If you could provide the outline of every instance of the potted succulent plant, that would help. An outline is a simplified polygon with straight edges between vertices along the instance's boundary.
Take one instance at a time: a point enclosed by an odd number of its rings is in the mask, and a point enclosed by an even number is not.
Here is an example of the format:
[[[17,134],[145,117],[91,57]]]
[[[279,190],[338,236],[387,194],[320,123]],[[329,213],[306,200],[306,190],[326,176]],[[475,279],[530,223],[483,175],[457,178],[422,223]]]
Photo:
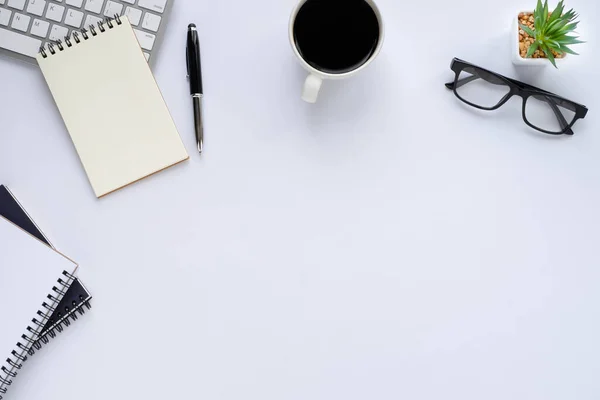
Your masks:
[[[542,1],[538,0],[536,8],[533,12],[523,11],[516,16],[511,37],[513,48],[513,64],[518,65],[545,65],[549,62],[556,67],[558,62],[564,59],[568,54],[577,55],[569,46],[574,44],[585,43],[573,34],[579,22],[575,20],[579,17],[572,9],[564,13],[564,0],[560,1],[554,10],[550,12],[548,5],[548,0]]]

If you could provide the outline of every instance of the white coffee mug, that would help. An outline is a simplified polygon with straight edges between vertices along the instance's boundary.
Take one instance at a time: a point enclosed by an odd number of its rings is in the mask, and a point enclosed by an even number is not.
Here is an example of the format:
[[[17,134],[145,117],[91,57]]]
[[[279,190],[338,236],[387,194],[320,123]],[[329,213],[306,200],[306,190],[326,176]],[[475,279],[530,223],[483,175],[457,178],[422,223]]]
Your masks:
[[[289,28],[289,38],[293,51],[303,67],[310,73],[305,82],[302,93],[302,99],[309,103],[316,103],[323,80],[328,79],[345,79],[355,75],[370,65],[380,52],[384,41],[384,23],[379,9],[373,0],[364,0],[373,10],[378,20],[379,30],[378,42],[376,47],[369,59],[355,69],[347,72],[337,74],[325,72],[317,69],[310,65],[302,56],[296,44],[294,36],[294,25],[298,14],[302,6],[309,0],[300,0],[298,4],[293,11],[290,19]]]

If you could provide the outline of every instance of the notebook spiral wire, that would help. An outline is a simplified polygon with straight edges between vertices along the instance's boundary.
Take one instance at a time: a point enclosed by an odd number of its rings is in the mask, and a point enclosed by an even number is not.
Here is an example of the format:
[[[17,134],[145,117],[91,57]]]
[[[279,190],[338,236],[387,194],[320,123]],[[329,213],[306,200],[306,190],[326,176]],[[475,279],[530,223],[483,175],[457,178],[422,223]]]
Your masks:
[[[21,340],[17,342],[16,346],[4,363],[0,362],[0,400],[2,400],[2,395],[6,393],[9,387],[12,383],[12,378],[16,377],[23,364],[27,359],[36,343],[38,337],[42,332],[46,323],[56,308],[60,299],[75,279],[75,276],[63,270],[63,278],[59,279],[56,286],[52,288],[52,293],[46,296],[50,303],[44,302],[41,309],[37,313],[37,318],[32,318],[32,325],[28,326],[25,333],[21,336]]]
[[[47,58],[51,55],[56,55],[59,51],[63,51],[68,47],[72,47],[76,44],[80,43],[84,40],[89,40],[90,38],[115,27],[115,24],[120,25],[122,24],[121,17],[116,13],[113,18],[107,18],[106,20],[100,21],[95,25],[89,25],[89,30],[84,28],[79,32],[73,32],[72,37],[65,36],[63,40],[58,40],[53,43],[48,44],[47,49],[42,46],[39,51],[43,58]],[[96,28],[97,25],[98,31]]]
[[[34,355],[36,350],[40,350],[42,346],[49,343],[50,339],[54,339],[57,335],[57,333],[63,332],[64,328],[70,326],[72,321],[76,321],[80,315],[85,314],[86,310],[91,310],[90,298],[83,303],[85,308],[80,307],[76,308],[77,304],[73,300],[72,305],[73,309],[65,308],[64,312],[67,317],[55,324],[55,321],[51,320],[49,322],[52,327],[46,332],[42,332],[42,334],[34,344],[32,348],[28,351],[28,355]],[[63,318],[63,314],[59,313],[58,315],[59,319]],[[80,302],[84,299],[80,296]]]

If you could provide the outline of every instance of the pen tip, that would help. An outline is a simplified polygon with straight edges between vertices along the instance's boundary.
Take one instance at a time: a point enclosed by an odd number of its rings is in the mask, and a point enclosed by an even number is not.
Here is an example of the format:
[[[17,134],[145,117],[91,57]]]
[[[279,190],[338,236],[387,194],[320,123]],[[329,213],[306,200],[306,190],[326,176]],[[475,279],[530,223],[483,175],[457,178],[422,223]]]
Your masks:
[[[194,23],[190,23],[188,26],[188,28],[196,28],[196,25]]]

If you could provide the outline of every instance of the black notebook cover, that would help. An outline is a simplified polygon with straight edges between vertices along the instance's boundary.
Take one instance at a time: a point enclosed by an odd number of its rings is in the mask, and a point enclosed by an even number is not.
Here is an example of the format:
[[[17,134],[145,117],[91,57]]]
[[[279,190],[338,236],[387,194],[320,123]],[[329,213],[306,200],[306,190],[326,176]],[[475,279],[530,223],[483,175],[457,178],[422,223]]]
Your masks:
[[[91,307],[90,302],[92,298],[90,294],[80,281],[79,279],[75,279],[44,328],[38,340],[34,345],[35,350],[41,348],[42,343],[47,343],[49,339],[55,337],[56,331],[62,332],[64,326],[70,326],[71,320],[77,320],[77,314],[82,314]],[[0,185],[0,215],[17,225],[49,246],[54,247],[29,216],[5,185]]]

